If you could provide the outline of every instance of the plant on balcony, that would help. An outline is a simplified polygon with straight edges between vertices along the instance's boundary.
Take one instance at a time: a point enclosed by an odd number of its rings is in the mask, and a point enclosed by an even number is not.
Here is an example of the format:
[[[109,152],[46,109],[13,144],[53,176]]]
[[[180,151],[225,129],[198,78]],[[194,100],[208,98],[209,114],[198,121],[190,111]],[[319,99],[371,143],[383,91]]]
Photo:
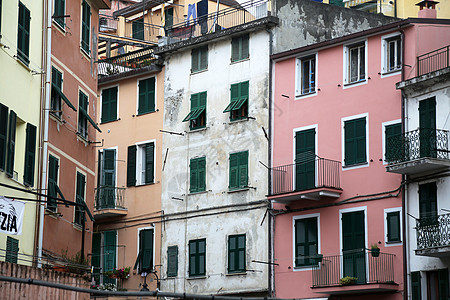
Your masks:
[[[343,285],[351,285],[356,284],[357,280],[357,279],[358,278],[354,277],[347,276],[340,279],[340,284]]]
[[[371,255],[374,257],[379,257],[380,253],[380,250],[377,244],[375,243],[371,245]]]
[[[118,269],[114,269],[111,271],[107,271],[103,272],[103,275],[110,277],[108,278],[123,279],[129,279],[131,267],[126,267],[124,268]]]

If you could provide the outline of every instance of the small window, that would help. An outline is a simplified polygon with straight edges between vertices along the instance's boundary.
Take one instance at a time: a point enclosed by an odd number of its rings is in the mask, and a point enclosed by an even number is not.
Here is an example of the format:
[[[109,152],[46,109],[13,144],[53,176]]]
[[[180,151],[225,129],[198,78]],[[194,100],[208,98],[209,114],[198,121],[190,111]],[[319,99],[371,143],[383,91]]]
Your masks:
[[[30,12],[23,3],[19,1],[18,31],[17,52],[18,59],[27,66],[29,65],[29,54],[30,32]]]
[[[436,224],[438,220],[437,219],[438,212],[437,209],[437,187],[436,182],[432,182],[428,183],[419,185],[419,216],[421,223],[426,224]]]
[[[139,89],[138,110],[138,115],[156,111],[155,110],[155,79],[154,77],[143,80],[140,80],[138,84]]]
[[[127,169],[127,186],[131,186],[149,184],[154,183],[154,173],[155,151],[155,144],[152,142],[148,143],[136,145],[132,145],[128,147]]]
[[[51,155],[49,155],[48,177],[47,188],[47,195],[50,196],[47,200],[47,209],[53,212],[56,212],[57,208],[57,200],[53,198],[58,198],[59,191],[58,182],[59,164],[59,160],[55,157]]]
[[[344,162],[345,166],[348,166],[365,163],[367,162],[366,147],[366,118],[364,117],[359,119],[349,120],[344,122],[345,149],[345,157]]]
[[[190,193],[201,192],[205,191],[206,187],[205,188],[206,174],[206,160],[205,156],[200,158],[192,159],[190,161]]]
[[[390,38],[383,41],[384,42],[385,50],[385,61],[384,72],[392,72],[401,70],[402,66],[402,53],[401,46],[402,48],[401,38],[400,36],[396,36],[391,38]]]
[[[90,53],[90,29],[91,13],[91,9],[87,2],[83,0],[82,5],[82,17],[81,38],[81,48],[88,56]]]
[[[190,129],[192,130],[206,127],[206,110],[207,92],[203,92],[201,93],[191,94],[191,108],[190,113],[183,119],[183,123],[184,122],[190,121]]]
[[[138,271],[140,274],[144,272],[148,273],[152,271],[154,266],[153,260],[154,242],[154,229],[144,229],[139,231],[139,251],[137,259],[135,265],[138,264]]]
[[[318,263],[310,258],[318,253],[318,233],[317,216],[312,218],[307,218],[299,219],[295,220],[295,267],[299,267],[310,266]]]
[[[12,238],[8,236],[7,235],[6,246],[6,250],[5,261],[8,262],[17,264],[18,260],[19,244],[19,240],[17,239]]]
[[[199,239],[197,240],[193,240],[189,241],[189,277],[204,276],[206,273],[206,239]]]
[[[55,0],[54,3],[54,13],[52,17],[55,23],[57,23],[60,27],[64,29],[65,27],[65,17],[64,19],[65,11],[65,0]]]
[[[246,272],[246,237],[244,233],[240,235],[232,235],[228,237],[228,273]]]
[[[35,126],[27,122],[26,133],[25,158],[24,171],[23,181],[26,186],[32,187],[34,184],[35,162],[36,144],[36,132],[37,130]]]
[[[192,60],[191,71],[192,73],[200,71],[205,70],[208,68],[208,45],[198,48],[192,50]]]
[[[346,72],[347,72],[345,80],[346,84],[360,82],[365,80],[366,72],[365,68],[366,68],[365,48],[365,43],[361,43],[355,45],[349,46],[345,48],[347,59],[346,57],[347,63],[347,68]]]
[[[76,174],[76,203],[79,204],[84,205],[85,203],[85,193],[86,177],[82,173],[78,172]],[[83,213],[84,209],[83,209],[79,206],[75,206],[75,208],[74,223],[81,226],[84,221],[84,215]]]
[[[62,114],[62,109],[60,91],[62,91],[62,82],[63,84],[62,74],[59,70],[53,67],[52,68],[52,80],[51,101],[51,108],[50,113],[54,116],[60,119]]]
[[[229,175],[229,189],[232,190],[244,188],[248,187],[248,151],[241,152],[230,154],[229,161],[230,166]]]
[[[0,170],[4,171],[5,169],[7,154],[8,132],[8,119],[9,111],[8,107],[0,103]]]
[[[167,265],[167,276],[170,277],[175,277],[177,276],[178,268],[178,246],[169,246],[167,252],[167,260],[168,258]]]
[[[401,144],[401,135],[402,137],[401,123],[395,123],[397,124],[393,124],[385,126],[385,161],[391,161],[395,159],[399,155],[396,152]]]
[[[245,81],[237,84],[232,84],[230,90],[231,95],[231,99],[229,104],[223,112],[230,112],[230,120],[232,121],[244,119],[248,118],[249,85],[249,81]]]
[[[164,15],[165,13],[165,23],[164,25],[166,30],[171,28],[173,25],[173,19],[174,21],[173,14],[174,12],[173,7],[169,7],[171,8],[165,9]]]
[[[118,87],[116,86],[111,88],[105,89],[102,90],[101,99],[102,103],[101,122],[104,123],[117,120],[117,105]]]
[[[242,60],[249,58],[249,35],[247,34],[242,36],[236,37],[232,39],[232,50],[231,61],[234,62]]]
[[[316,59],[314,55],[309,57],[300,59],[297,60],[297,82],[296,95],[305,95],[317,92],[316,91]]]
[[[138,19],[140,20],[133,21],[132,24],[132,37],[135,39],[144,40],[144,20],[142,19]]]
[[[16,141],[15,143],[16,135],[16,125],[17,117],[16,113],[12,110],[11,109],[9,116],[8,135],[7,142],[6,163],[6,175],[12,178],[14,175],[15,149],[15,147]]]
[[[88,120],[86,116],[88,113],[88,96],[81,91],[79,91],[79,104],[78,125],[78,134],[82,137],[86,139],[88,138],[88,129],[87,124],[88,126]]]
[[[395,211],[391,212],[387,212],[386,214],[387,236],[387,243],[400,243],[401,241],[401,236],[400,215],[400,211]]]

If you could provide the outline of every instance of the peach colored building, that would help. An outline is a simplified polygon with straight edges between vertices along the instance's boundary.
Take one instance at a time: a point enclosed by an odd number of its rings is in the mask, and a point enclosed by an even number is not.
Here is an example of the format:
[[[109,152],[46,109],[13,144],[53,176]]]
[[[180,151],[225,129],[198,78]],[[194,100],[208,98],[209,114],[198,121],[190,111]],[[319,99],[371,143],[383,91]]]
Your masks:
[[[404,221],[401,175],[386,172],[386,158],[392,155],[392,149],[386,147],[386,138],[402,133],[402,97],[394,85],[403,79],[414,76],[417,56],[442,46],[438,37],[447,32],[446,21],[426,19],[408,19],[387,25],[304,47],[272,55],[274,62],[274,99],[271,183],[269,198],[274,206],[274,281],[276,298],[325,298],[337,295],[342,299],[379,299],[381,293],[387,299],[401,299],[405,290],[403,265]]]

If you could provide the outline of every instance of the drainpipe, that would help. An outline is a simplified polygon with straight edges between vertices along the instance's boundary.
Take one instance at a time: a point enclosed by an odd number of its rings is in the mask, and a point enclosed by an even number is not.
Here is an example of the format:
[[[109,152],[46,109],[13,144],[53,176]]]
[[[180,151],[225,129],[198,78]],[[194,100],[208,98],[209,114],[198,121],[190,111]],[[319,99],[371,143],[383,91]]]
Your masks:
[[[51,76],[51,41],[52,19],[51,9],[52,7],[52,0],[47,0],[47,25],[46,29],[47,33],[46,46],[45,72],[46,76],[45,83],[45,93],[44,116],[44,125],[42,129],[43,133],[42,165],[41,179],[41,193],[46,190],[46,184],[48,161],[47,157],[48,151],[48,136],[49,120],[50,98],[51,92],[50,88]],[[42,265],[43,236],[44,226],[45,205],[42,202],[46,202],[46,198],[40,195],[40,200],[39,217],[38,246],[38,261],[37,265],[39,269]]]

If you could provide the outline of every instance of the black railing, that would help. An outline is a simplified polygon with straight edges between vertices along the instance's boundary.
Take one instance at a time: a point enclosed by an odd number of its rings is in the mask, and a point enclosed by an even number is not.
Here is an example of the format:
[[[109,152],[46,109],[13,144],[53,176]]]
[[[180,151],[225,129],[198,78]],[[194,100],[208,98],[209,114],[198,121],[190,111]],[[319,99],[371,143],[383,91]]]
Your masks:
[[[312,287],[318,287],[336,286],[350,284],[390,283],[394,285],[394,254],[382,253],[372,254],[371,250],[360,249],[348,251],[344,254],[338,255],[324,256],[318,264],[312,265]],[[349,277],[347,281],[341,280],[345,277]]]
[[[410,161],[416,159],[428,157],[443,159],[449,159],[448,142],[448,130],[430,129],[423,129],[423,128],[386,138],[386,161],[390,164]]]
[[[145,67],[149,66],[156,62],[156,58],[153,52],[153,48],[145,48],[143,49],[117,56],[100,60],[98,62],[98,71],[99,77],[104,77],[126,72]]]
[[[318,188],[327,188],[340,189],[340,163],[341,162],[322,158],[317,158],[308,161],[275,167],[271,169],[272,183],[272,190],[271,195],[274,195]]]
[[[108,209],[123,209],[125,208],[124,204],[125,200],[124,198],[125,188],[104,186],[102,186],[95,189],[95,210]]]
[[[417,57],[417,76],[419,76],[446,68],[450,66],[450,45],[449,45],[422,55]]]
[[[222,30],[228,28],[244,24],[268,16],[268,0],[258,0],[254,1],[249,1],[212,13],[182,22],[169,27],[166,30],[166,35],[170,38],[168,42],[174,42],[183,40]]]
[[[423,218],[416,220],[417,245],[418,249],[425,249],[437,247],[450,246],[450,214],[446,214],[442,215],[434,216]]]

